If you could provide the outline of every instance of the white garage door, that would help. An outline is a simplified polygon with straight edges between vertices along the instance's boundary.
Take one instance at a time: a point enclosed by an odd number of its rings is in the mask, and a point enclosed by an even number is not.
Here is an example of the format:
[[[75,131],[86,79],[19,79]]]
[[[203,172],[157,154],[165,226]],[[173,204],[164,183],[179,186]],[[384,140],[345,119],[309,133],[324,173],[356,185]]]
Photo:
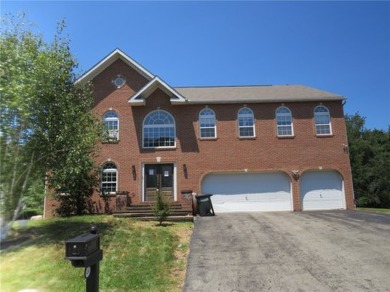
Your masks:
[[[343,188],[343,181],[341,175],[335,171],[314,171],[312,172],[306,172],[301,176],[300,185],[302,200],[302,206],[303,210],[322,210],[341,209],[345,209],[345,198]]]
[[[236,173],[222,174],[210,174],[205,177],[202,182],[202,194],[210,193],[214,195],[211,198],[215,213],[226,212],[264,211],[288,211],[292,210],[291,185],[288,175],[281,173]]]

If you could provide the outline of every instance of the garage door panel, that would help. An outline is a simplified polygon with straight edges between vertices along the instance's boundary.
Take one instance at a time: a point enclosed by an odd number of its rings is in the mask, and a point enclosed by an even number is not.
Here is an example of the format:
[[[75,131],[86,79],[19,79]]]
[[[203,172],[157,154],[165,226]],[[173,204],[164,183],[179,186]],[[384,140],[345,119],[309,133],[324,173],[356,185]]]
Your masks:
[[[236,203],[232,202],[214,203],[213,201],[213,206],[214,210],[218,215],[218,213],[237,212],[244,212],[277,211],[291,211],[291,207],[289,203],[288,204],[284,203],[284,206],[281,206],[280,203],[274,202],[275,203],[269,202],[264,202],[260,204],[243,204],[237,205]]]
[[[306,199],[310,199],[314,200],[318,199],[319,200],[323,199],[326,200],[340,199],[340,196],[341,190],[333,189],[325,189],[321,188],[321,189],[309,191],[310,192],[306,192],[305,197]]]
[[[327,172],[313,172],[305,173],[302,177],[304,184],[305,192],[316,191],[322,189],[331,191],[332,190],[340,192],[342,191],[342,180],[340,176],[337,172],[325,171]]]
[[[212,193],[234,194],[251,193],[273,193],[281,191],[290,192],[290,184],[287,177],[283,179],[283,175],[277,174],[213,174],[205,177],[202,184],[203,188],[207,190],[207,192]]]
[[[275,194],[244,194],[230,195],[216,194],[211,197],[214,208],[216,212],[234,212],[257,211],[287,211],[291,210],[290,194],[282,193],[275,196]]]
[[[287,199],[290,197],[290,194],[285,192],[277,192],[273,193],[266,193],[244,194],[213,194],[212,198],[217,201],[219,197],[219,200],[227,200],[235,202],[244,202],[249,201],[253,202],[274,201],[279,201]]]
[[[344,198],[343,183],[342,177],[335,171],[330,171],[316,172],[312,172],[304,173],[301,178],[301,185],[302,207],[303,210],[320,210],[343,209],[345,208]]]
[[[290,181],[286,174],[278,173],[247,173],[243,174],[211,174],[205,177],[202,183],[202,192],[214,194],[211,198],[215,212],[234,212],[257,211],[283,211],[292,210],[291,193]]]
[[[335,200],[327,199],[316,199],[318,200],[313,200],[307,201],[305,202],[303,210],[330,210],[343,209],[343,206],[342,208],[343,201],[342,200],[338,200],[337,203]]]

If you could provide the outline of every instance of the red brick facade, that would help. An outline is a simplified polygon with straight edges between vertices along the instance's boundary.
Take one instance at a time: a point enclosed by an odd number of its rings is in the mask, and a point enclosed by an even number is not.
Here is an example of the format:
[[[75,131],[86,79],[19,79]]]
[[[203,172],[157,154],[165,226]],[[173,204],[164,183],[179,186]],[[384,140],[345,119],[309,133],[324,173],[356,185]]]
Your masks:
[[[97,162],[101,165],[108,161],[115,162],[118,172],[118,191],[128,192],[133,204],[142,202],[143,185],[143,165],[150,163],[172,163],[175,167],[176,200],[184,204],[191,204],[191,200],[183,197],[180,191],[191,190],[197,193],[201,192],[202,177],[211,172],[261,172],[280,171],[285,173],[290,177],[293,200],[293,211],[302,210],[299,179],[293,176],[292,170],[299,170],[299,176],[310,170],[335,170],[343,177],[346,209],[354,208],[352,181],[348,150],[342,100],[305,101],[256,103],[194,104],[173,105],[170,101],[170,97],[160,89],[156,89],[145,101],[145,106],[131,106],[128,99],[146,85],[149,81],[119,58],[95,77],[93,81],[95,95],[94,114],[100,118],[109,110],[115,111],[119,117],[119,143],[101,143]],[[176,126],[176,147],[172,149],[142,149],[142,132],[143,120],[147,114],[158,109],[167,111],[174,117]],[[208,140],[199,139],[199,112],[206,107],[212,109],[216,116],[217,138]],[[238,137],[237,114],[239,109],[246,106],[253,111],[255,119],[255,138],[243,139]],[[286,106],[292,111],[294,136],[283,138],[277,136],[275,112],[280,105]],[[331,117],[332,135],[322,137],[315,135],[314,108],[320,104],[326,106],[329,110]],[[118,75],[125,77],[126,83],[122,88],[116,88],[111,81]],[[96,212],[102,212],[104,208],[98,194],[95,194]],[[50,211],[52,203],[48,202],[46,215]],[[112,200],[113,209],[116,201]]]

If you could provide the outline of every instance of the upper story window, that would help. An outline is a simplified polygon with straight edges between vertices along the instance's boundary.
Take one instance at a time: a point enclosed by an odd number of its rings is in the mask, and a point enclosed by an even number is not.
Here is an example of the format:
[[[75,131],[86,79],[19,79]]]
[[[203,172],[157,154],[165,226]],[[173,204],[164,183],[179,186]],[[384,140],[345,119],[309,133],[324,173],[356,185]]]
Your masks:
[[[165,111],[161,110],[157,110],[148,114],[145,118],[143,124],[143,148],[169,147],[175,147],[176,134],[175,125],[175,121],[172,115]]]
[[[103,165],[102,169],[101,180],[101,191],[105,193],[112,193],[117,191],[117,187],[118,183],[117,184],[118,177],[117,172],[117,168],[115,164],[111,162],[108,162]]]
[[[125,77],[124,77],[120,75],[116,76],[112,81],[112,82],[116,88],[121,88],[126,82],[126,81]]]
[[[328,109],[324,106],[320,105],[321,106],[317,106],[314,110],[314,114],[315,124],[316,135],[330,135],[332,134],[331,123],[330,114]]]
[[[216,119],[214,111],[208,108],[204,108],[199,114],[199,124],[200,138],[216,138]]]
[[[103,118],[104,126],[104,130],[103,139],[106,141],[118,141],[119,139],[119,121],[118,114],[113,111],[109,111],[104,114]]]
[[[281,137],[286,136],[293,136],[293,128],[292,115],[290,109],[284,106],[280,106],[276,111],[277,134],[277,135]]]
[[[255,136],[254,115],[252,110],[249,108],[243,108],[238,111],[238,123],[239,137],[255,137]]]

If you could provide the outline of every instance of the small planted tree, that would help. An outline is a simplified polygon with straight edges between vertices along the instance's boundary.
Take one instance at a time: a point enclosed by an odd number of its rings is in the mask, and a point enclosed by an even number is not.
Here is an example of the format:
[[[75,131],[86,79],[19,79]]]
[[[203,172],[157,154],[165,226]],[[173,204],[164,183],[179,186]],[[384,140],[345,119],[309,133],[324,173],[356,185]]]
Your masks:
[[[159,222],[160,227],[161,226],[163,225],[163,221],[168,217],[170,213],[169,204],[162,196],[161,191],[160,189],[157,189],[156,194],[156,200],[153,207],[153,212],[156,218]]]

